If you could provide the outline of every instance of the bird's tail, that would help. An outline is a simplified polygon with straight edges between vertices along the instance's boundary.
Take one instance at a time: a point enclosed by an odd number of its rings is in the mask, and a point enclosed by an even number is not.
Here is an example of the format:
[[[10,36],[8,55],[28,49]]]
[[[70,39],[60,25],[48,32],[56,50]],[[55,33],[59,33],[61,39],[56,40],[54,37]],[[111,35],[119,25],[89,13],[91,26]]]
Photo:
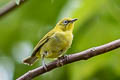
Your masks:
[[[23,63],[30,65],[32,65],[38,58],[35,56],[31,56],[23,60]]]

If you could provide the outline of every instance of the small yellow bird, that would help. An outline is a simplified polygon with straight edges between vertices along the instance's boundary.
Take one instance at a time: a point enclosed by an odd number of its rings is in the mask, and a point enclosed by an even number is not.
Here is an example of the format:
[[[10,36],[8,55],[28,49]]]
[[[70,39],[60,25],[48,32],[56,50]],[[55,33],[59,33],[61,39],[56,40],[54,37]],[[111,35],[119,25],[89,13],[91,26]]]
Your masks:
[[[67,18],[63,18],[65,19],[60,20],[56,25],[54,29],[53,29],[44,36],[38,43],[34,49],[32,55],[24,60],[24,63],[31,65],[38,59],[41,58],[42,60],[42,64],[44,68],[45,66],[44,58],[56,58],[60,56],[67,51],[70,47],[72,43],[73,38],[73,34],[72,34],[74,26],[74,22],[78,19]]]

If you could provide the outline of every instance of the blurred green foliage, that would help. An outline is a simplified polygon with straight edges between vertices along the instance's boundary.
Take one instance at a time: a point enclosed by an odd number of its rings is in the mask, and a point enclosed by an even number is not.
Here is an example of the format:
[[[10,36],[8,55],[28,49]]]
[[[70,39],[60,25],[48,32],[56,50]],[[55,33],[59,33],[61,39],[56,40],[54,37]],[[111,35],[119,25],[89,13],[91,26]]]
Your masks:
[[[37,43],[48,31],[52,29],[55,25],[61,18],[66,17],[78,18],[79,20],[76,22],[74,32],[74,38],[73,43],[71,47],[68,51],[67,54],[71,54],[77,52],[79,52],[86,49],[104,44],[113,40],[119,39],[120,37],[120,0],[41,0],[28,0],[28,1],[18,8],[4,16],[5,17],[0,18],[0,80],[14,80],[29,70],[37,67],[41,65],[39,60],[35,65],[31,66],[24,65],[22,62],[22,59],[31,54],[33,48]],[[79,61],[65,66],[61,68],[56,69],[52,71],[35,78],[34,80],[119,80],[120,78],[120,67],[119,69],[120,63],[120,49],[119,49],[109,52],[109,54],[104,54],[90,59],[86,61]],[[9,0],[0,0],[0,7],[1,7],[8,3]]]

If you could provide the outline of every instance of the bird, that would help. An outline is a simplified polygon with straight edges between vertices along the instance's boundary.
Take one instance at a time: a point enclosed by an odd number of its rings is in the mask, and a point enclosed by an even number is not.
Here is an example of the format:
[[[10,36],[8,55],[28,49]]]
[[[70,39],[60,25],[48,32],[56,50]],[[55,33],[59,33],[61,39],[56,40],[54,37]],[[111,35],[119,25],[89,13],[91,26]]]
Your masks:
[[[32,55],[27,58],[23,60],[23,63],[30,65],[31,65],[37,61],[39,59],[43,60],[42,61],[42,65],[46,70],[45,58],[57,58],[63,55],[71,46],[73,38],[73,34],[74,24],[76,20],[79,20],[75,18],[76,19],[68,18],[64,18],[60,20],[53,29],[46,34],[38,43],[33,50]]]

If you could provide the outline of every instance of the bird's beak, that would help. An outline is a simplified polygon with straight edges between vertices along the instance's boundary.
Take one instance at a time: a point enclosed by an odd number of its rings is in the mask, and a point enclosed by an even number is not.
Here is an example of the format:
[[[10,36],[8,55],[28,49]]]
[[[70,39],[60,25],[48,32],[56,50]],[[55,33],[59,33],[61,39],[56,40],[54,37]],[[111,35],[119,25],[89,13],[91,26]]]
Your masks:
[[[74,22],[79,19],[72,19],[71,22]]]

